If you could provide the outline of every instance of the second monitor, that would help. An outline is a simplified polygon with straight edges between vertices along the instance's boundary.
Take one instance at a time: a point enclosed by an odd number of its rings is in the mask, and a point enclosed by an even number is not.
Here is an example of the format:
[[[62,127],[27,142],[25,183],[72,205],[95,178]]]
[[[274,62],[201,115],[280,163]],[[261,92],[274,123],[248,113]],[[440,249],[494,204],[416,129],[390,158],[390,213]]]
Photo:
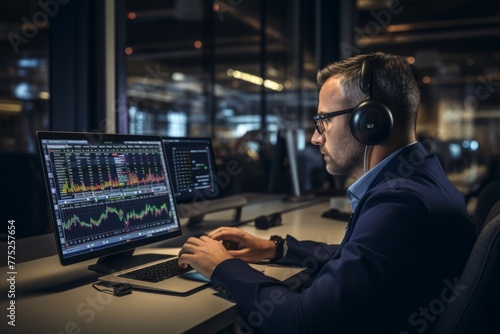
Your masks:
[[[210,138],[188,138],[164,137],[163,142],[166,154],[168,166],[172,176],[173,189],[178,206],[179,215],[183,218],[189,218],[189,224],[202,222],[205,214],[220,211],[231,209],[236,209],[233,218],[233,222],[239,221],[241,217],[241,212],[242,208],[247,202],[246,198],[241,196],[230,196],[226,197],[222,196],[222,189],[227,181],[226,178],[221,178],[218,173],[212,144]]]

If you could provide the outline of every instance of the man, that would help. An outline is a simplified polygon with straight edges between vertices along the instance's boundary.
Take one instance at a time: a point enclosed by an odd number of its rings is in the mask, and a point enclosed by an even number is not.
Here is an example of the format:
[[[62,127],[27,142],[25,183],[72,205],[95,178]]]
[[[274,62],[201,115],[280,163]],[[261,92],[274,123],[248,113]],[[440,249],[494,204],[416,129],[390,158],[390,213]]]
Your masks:
[[[457,291],[453,288],[475,241],[474,229],[468,217],[463,197],[447,179],[436,157],[427,153],[422,144],[416,141],[415,129],[420,90],[404,57],[377,53],[369,55],[361,55],[329,65],[317,74],[320,87],[318,113],[315,117],[316,129],[311,140],[322,151],[328,173],[354,176],[357,180],[347,191],[353,212],[344,240],[338,246],[306,241],[299,241],[288,235],[284,241],[259,239],[236,228],[220,228],[201,238],[190,238],[180,251],[179,263],[182,267],[188,264],[211,280],[214,285],[224,290],[239,306],[246,317],[246,322],[268,333],[386,333],[429,332],[437,317]],[[270,259],[277,263],[301,265],[306,258],[316,260],[318,270],[308,289],[293,290],[253,269],[245,263]],[[363,108],[367,95],[381,102],[381,123],[369,121],[361,130],[387,126],[382,137],[363,139],[356,110]],[[264,316],[256,319],[257,312]],[[365,70],[365,63],[371,66]]]

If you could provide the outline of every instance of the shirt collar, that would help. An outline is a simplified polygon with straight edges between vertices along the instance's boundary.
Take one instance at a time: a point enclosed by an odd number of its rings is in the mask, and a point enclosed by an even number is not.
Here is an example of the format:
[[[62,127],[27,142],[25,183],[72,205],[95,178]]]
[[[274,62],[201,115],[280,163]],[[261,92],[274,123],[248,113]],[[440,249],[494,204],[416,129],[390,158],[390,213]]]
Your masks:
[[[392,153],[380,162],[361,177],[350,186],[347,190],[347,196],[350,202],[352,212],[354,212],[360,200],[365,194],[367,192],[368,188],[372,182],[380,172],[388,163],[392,159],[404,149],[409,146],[416,144],[416,141],[399,149]]]

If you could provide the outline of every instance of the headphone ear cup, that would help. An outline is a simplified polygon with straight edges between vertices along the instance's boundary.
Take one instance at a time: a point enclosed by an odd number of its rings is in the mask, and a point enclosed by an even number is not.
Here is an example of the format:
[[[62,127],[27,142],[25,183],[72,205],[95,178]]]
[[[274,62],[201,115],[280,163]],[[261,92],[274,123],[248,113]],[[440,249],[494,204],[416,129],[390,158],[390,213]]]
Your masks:
[[[372,99],[367,99],[359,104],[352,113],[350,120],[350,129],[353,136],[360,143],[371,146],[379,144],[386,140],[389,136],[393,127],[393,120],[392,113],[386,105],[379,101]]]

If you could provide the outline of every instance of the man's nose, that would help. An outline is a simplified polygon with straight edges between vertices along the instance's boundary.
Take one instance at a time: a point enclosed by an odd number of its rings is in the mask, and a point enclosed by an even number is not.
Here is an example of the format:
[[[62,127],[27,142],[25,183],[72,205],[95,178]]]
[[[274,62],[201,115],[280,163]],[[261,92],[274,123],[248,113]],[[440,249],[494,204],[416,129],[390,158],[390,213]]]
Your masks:
[[[311,143],[314,145],[321,145],[323,141],[323,135],[319,134],[317,130],[316,128],[311,138]]]

